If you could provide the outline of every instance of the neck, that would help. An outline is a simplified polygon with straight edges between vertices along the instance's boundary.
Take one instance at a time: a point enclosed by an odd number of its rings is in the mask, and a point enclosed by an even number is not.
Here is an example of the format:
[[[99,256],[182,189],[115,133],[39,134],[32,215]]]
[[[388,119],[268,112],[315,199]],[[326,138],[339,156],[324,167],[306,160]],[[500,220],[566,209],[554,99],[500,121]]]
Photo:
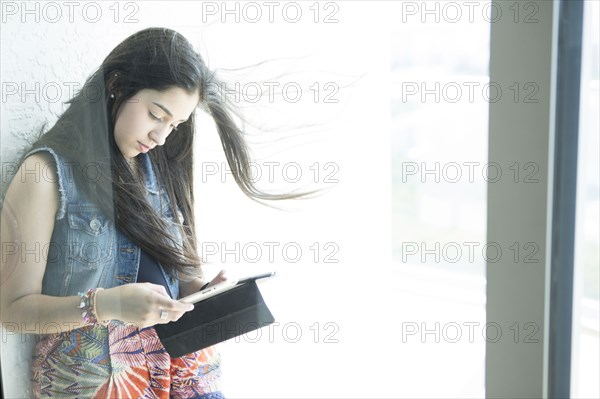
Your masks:
[[[136,158],[126,158],[126,160],[128,164],[131,169],[134,176],[137,177],[138,175],[138,163]]]

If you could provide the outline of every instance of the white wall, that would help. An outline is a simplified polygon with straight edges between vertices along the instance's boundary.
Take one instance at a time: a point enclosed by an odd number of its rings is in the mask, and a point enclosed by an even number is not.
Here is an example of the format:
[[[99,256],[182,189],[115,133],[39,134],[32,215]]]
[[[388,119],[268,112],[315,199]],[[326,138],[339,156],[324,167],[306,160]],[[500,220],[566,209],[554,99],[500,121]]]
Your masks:
[[[17,167],[16,162],[20,152],[34,139],[44,123],[53,124],[65,108],[62,103],[67,100],[73,87],[80,87],[88,74],[101,63],[103,56],[133,29],[132,25],[112,24],[106,16],[96,24],[85,22],[80,14],[74,13],[73,23],[68,22],[67,7],[60,7],[63,17],[56,23],[48,22],[54,19],[53,8],[45,8],[41,2],[33,2],[28,5],[33,14],[25,14],[21,2],[2,2],[1,49],[2,95],[0,139],[1,175],[2,194],[4,193]],[[29,382],[29,357],[35,336],[18,336],[2,328],[2,365],[4,397],[11,398],[31,397]],[[108,11],[105,6],[101,9],[107,15]],[[94,9],[90,9],[90,18]]]

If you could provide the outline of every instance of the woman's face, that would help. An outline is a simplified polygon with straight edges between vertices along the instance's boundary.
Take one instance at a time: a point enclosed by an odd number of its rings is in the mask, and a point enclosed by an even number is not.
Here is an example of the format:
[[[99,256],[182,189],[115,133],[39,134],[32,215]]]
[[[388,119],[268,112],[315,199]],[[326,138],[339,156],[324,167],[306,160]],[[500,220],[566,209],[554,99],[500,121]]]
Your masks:
[[[157,146],[163,145],[169,134],[177,134],[176,127],[188,119],[199,103],[199,95],[198,90],[191,95],[181,88],[176,87],[161,91],[146,89],[141,90],[130,99],[122,104],[117,112],[114,133],[116,143],[123,156],[128,159],[132,158]]]

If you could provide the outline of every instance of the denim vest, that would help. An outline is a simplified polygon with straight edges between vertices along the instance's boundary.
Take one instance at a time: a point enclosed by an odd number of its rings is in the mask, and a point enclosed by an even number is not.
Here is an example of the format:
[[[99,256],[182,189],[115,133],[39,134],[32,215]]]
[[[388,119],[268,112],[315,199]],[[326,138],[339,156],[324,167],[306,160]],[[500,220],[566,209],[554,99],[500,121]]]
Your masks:
[[[53,232],[47,251],[45,272],[42,285],[42,294],[54,296],[72,296],[91,288],[110,288],[136,282],[140,263],[140,247],[129,239],[101,210],[84,192],[77,187],[69,167],[82,167],[66,161],[52,149],[47,147],[38,147],[27,153],[25,157],[40,151],[48,151],[55,159],[60,197],[60,206],[57,213]],[[147,198],[152,206],[164,217],[172,234],[181,242],[181,235],[175,223],[169,204],[168,196],[164,188],[159,186],[148,154],[140,154],[140,166],[145,170],[147,194]],[[160,265],[171,295],[176,300],[179,296],[179,282],[176,274],[171,275]]]

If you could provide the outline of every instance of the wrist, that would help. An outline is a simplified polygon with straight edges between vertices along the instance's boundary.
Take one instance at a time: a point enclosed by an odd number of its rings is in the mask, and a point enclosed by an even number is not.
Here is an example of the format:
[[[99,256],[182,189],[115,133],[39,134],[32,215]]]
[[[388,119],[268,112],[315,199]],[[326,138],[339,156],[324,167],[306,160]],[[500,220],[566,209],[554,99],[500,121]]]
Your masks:
[[[99,323],[110,320],[115,319],[112,309],[114,309],[111,298],[112,289],[103,289],[97,291],[95,297],[96,315]]]

